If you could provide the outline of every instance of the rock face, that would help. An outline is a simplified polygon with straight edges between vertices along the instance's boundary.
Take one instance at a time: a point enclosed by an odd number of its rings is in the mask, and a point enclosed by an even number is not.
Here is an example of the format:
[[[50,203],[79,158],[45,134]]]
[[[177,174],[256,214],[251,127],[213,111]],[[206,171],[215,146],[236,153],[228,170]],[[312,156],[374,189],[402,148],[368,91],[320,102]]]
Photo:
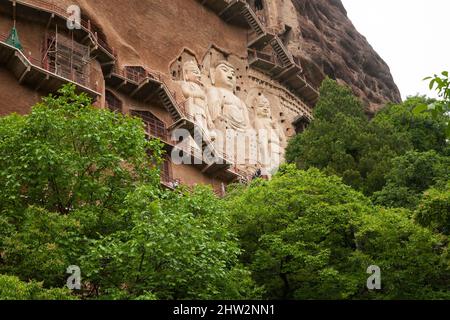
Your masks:
[[[70,82],[93,98],[96,106],[139,117],[145,122],[148,136],[161,139],[169,151],[182,149],[183,158],[181,162],[171,157],[165,160],[163,180],[169,185],[207,183],[223,191],[223,184],[240,179],[248,180],[258,174],[269,178],[283,160],[287,141],[311,121],[313,109],[319,97],[318,87],[326,75],[350,86],[367,104],[369,112],[374,112],[388,101],[400,101],[400,95],[386,64],[352,25],[341,2],[337,0],[105,0],[26,0],[4,1],[0,2],[0,92],[0,115],[12,112],[27,113],[31,105],[43,95],[57,91],[65,83]],[[71,19],[69,7],[75,4],[81,11],[81,24],[79,29],[69,28],[67,22]],[[15,25],[21,41],[20,48],[8,44],[8,34]],[[183,130],[187,135],[178,135],[176,130]]]
[[[340,0],[248,0],[253,7],[260,5],[266,12],[268,27],[274,29],[294,56],[300,59],[306,77],[317,87],[326,75],[350,86],[353,90],[367,105],[370,112],[376,111],[385,103],[390,101],[397,102],[401,100],[401,96],[387,65],[371,46],[363,35],[358,32],[348,17],[344,6]],[[243,33],[232,25],[219,22],[191,2],[195,0],[170,1],[170,6],[159,0],[131,1],[103,1],[77,0],[86,15],[103,28],[108,39],[127,62],[147,60],[152,60],[156,70],[166,73],[166,58],[188,42],[191,48],[205,48],[214,37],[224,47],[239,55],[245,54],[241,45]],[[54,2],[69,5],[75,1],[59,0]],[[196,28],[197,33],[185,32]],[[153,54],[156,46],[158,54]],[[230,37],[230,32],[236,36]]]
[[[397,102],[401,100],[401,96],[387,65],[371,46],[363,35],[358,32],[348,17],[346,10],[340,0],[263,0],[259,1],[268,13],[267,25],[275,29],[294,56],[300,58],[306,77],[317,87],[326,75],[350,86],[356,95],[362,98],[372,113],[390,101]],[[199,7],[192,4],[193,0],[183,1],[171,1],[173,5],[167,6],[160,0],[131,1],[101,1],[77,0],[86,13],[104,29],[108,38],[128,60],[149,59],[164,62],[164,57],[170,55],[173,48],[178,47],[177,42],[186,41],[186,36],[193,47],[205,47],[212,36],[221,39],[216,42],[227,41],[225,47],[230,48],[237,54],[244,54],[238,44],[242,39],[242,34],[232,26],[219,23],[210,16],[199,10]],[[200,29],[201,33],[211,35],[203,37],[194,34],[192,39],[188,38],[193,34],[185,31],[192,28]],[[156,45],[161,54],[147,54]],[[173,33],[169,33],[167,28],[172,20]],[[127,12],[126,21],[122,21],[121,12]],[[230,38],[226,33],[234,32],[235,37]],[[254,7],[258,0],[250,0]],[[210,25],[205,29],[201,25]],[[68,5],[74,1],[67,1]],[[146,34],[145,30],[152,30]]]
[[[294,5],[296,17],[288,19],[286,15],[279,21],[288,25],[293,22],[293,34],[289,42],[289,48],[301,58],[307,77],[317,85],[325,74],[332,78],[345,83],[351,86],[355,94],[362,98],[370,107],[370,111],[375,111],[387,101],[397,102],[401,100],[400,93],[393,79],[388,66],[369,44],[365,37],[357,31],[348,17],[345,8],[340,0],[292,0],[292,4],[285,0],[281,8],[282,12],[287,13],[290,5]]]

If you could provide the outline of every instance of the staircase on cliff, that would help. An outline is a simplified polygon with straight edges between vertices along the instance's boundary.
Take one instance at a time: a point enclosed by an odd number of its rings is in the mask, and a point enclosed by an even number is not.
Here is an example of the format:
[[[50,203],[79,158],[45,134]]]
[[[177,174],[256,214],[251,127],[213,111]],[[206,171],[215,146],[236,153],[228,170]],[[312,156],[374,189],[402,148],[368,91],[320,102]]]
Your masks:
[[[249,52],[249,65],[264,73],[266,73],[292,90],[300,99],[305,101],[310,106],[314,106],[318,99],[319,93],[307,80],[303,74],[300,60],[295,58],[286,47],[280,37],[266,27],[255,12],[247,2],[243,0],[198,0],[205,6],[212,10],[222,18],[226,22],[245,27],[250,27],[252,34],[249,38],[248,44]],[[274,53],[274,56],[262,51],[269,44]]]

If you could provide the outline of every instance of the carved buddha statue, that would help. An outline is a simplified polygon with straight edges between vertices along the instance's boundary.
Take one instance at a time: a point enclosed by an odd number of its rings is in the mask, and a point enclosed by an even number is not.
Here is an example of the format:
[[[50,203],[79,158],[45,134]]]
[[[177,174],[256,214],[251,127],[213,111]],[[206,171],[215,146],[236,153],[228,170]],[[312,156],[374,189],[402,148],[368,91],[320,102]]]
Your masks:
[[[234,93],[237,81],[235,68],[232,65],[225,61],[220,61],[217,65],[215,69],[211,70],[211,78],[212,86],[208,92],[208,103],[210,116],[215,129],[222,131],[230,130],[243,131],[250,129],[250,123],[248,110],[246,104],[238,97]]]
[[[219,61],[215,68],[211,70],[211,81],[212,85],[208,91],[208,107],[211,124],[215,130],[216,139],[215,144],[216,149],[220,150],[227,154],[231,159],[234,159],[235,164],[242,165],[248,163],[248,152],[245,141],[245,137],[251,129],[248,109],[245,103],[240,98],[235,95],[235,90],[237,82],[236,72],[234,67],[226,61]]]

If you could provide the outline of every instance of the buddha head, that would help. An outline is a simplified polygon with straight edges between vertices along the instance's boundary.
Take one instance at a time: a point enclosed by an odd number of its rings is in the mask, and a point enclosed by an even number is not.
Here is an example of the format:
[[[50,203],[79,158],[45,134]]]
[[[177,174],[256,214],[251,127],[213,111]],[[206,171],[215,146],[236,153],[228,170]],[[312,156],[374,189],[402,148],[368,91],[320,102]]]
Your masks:
[[[234,91],[237,83],[236,70],[231,64],[226,61],[219,61],[216,66],[211,75],[212,82],[216,87],[228,89]]]
[[[188,82],[192,82],[196,83],[201,84],[202,76],[199,68],[196,62],[192,61],[187,61],[183,66],[183,73],[184,81]]]
[[[258,117],[267,118],[271,118],[270,103],[269,101],[264,94],[259,94],[255,99],[254,104],[256,112]]]

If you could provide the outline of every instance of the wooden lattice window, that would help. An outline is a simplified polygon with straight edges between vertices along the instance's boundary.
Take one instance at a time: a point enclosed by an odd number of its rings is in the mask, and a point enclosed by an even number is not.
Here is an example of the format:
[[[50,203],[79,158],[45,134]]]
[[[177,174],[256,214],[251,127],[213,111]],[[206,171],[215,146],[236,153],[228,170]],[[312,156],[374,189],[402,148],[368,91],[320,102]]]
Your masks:
[[[146,70],[141,66],[126,66],[125,69],[126,75],[128,79],[131,79],[138,83],[140,82],[148,76],[148,74]]]
[[[123,104],[121,100],[117,98],[114,94],[109,91],[106,91],[105,97],[106,101],[107,108],[114,112],[121,113],[123,112]]]
[[[162,164],[161,163],[161,169],[160,173],[161,177],[161,181],[165,183],[172,183],[173,181],[172,173],[171,168],[171,162],[169,156],[166,155]]]
[[[131,113],[133,116],[140,117],[143,121],[145,123],[147,135],[150,137],[154,137],[158,138],[162,140],[167,140],[168,136],[167,130],[165,125],[163,121],[162,121],[150,112],[148,111],[132,111]]]

